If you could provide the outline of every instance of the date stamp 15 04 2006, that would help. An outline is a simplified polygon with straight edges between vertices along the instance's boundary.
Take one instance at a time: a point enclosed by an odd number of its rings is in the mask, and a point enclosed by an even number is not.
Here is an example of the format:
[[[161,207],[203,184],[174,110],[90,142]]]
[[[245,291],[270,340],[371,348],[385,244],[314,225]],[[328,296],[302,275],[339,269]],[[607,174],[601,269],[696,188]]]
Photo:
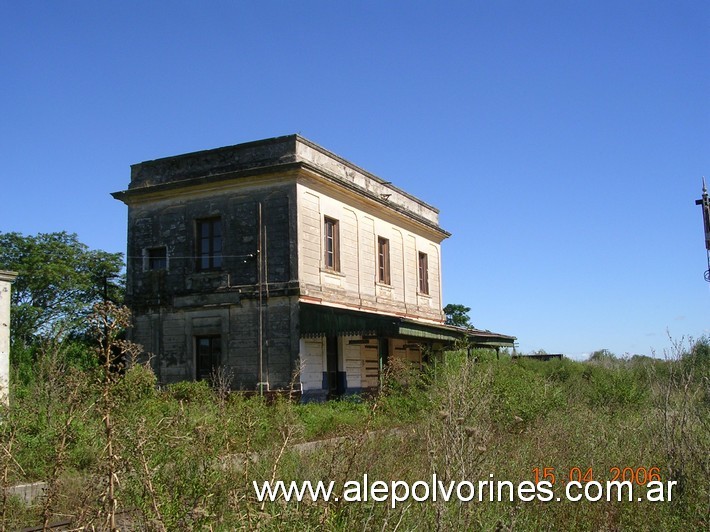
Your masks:
[[[610,500],[644,500],[655,502],[671,501],[676,480],[663,483],[659,467],[619,467],[615,466],[605,469],[605,478],[597,478],[592,467],[575,467],[563,470],[552,467],[533,467],[532,471],[535,484],[546,483],[550,485],[561,484],[565,486],[566,495],[568,500],[579,500],[583,498],[590,501],[594,501],[603,499]],[[633,492],[634,486],[645,488],[644,497],[634,497]],[[611,497],[612,490],[616,492],[617,497]]]

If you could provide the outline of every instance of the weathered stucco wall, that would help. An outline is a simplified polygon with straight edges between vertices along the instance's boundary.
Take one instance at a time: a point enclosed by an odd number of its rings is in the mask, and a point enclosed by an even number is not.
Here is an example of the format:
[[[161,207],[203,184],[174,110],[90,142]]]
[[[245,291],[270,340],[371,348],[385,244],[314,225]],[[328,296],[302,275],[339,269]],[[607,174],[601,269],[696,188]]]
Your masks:
[[[259,381],[259,320],[260,308],[256,299],[243,299],[240,303],[213,307],[155,311],[136,316],[133,340],[144,346],[145,351],[159,356],[153,357],[153,367],[161,383],[168,383],[196,379],[195,336],[218,335],[222,338],[221,366],[233,389],[254,390],[258,382],[268,382],[271,388],[284,388],[290,386],[294,373],[299,346],[299,339],[296,333],[298,304],[296,298],[278,297],[271,299],[261,307],[261,316],[264,342],[262,355],[263,380]]]
[[[0,401],[6,404],[9,400],[9,375],[10,339],[11,307],[11,287],[18,273],[0,270]]]
[[[299,237],[298,246],[300,291],[302,295],[329,303],[438,321],[443,321],[441,294],[440,245],[427,230],[367,203],[355,201],[337,190],[310,180],[300,180],[298,186],[298,209]],[[324,262],[324,217],[338,220],[340,251],[340,271],[326,269]],[[377,271],[377,237],[387,238],[390,244],[390,284],[378,282]],[[428,295],[419,291],[418,256],[419,252],[427,254],[429,290]]]
[[[375,198],[386,198],[389,205],[408,212],[438,226],[438,210],[387,182],[330,152],[298,136],[296,144],[296,150],[297,160],[307,162],[331,176],[339,181],[341,185],[351,185],[355,188],[368,193]]]
[[[209,192],[184,190],[152,201],[141,201],[129,206],[127,289],[127,300],[134,313],[133,340],[143,345],[146,352],[154,354],[153,364],[160,381],[166,383],[195,378],[195,336],[219,335],[221,339],[222,365],[227,375],[231,374],[234,388],[254,389],[259,379],[259,338],[263,338],[262,357],[263,377],[270,386],[282,387],[288,385],[292,376],[294,360],[298,353],[296,329],[291,315],[298,310],[293,295],[298,284],[291,280],[296,271],[294,224],[295,210],[295,185],[286,178],[267,186],[246,182],[223,187]],[[214,271],[198,271],[196,254],[196,220],[219,217],[222,228],[222,266]],[[148,268],[147,249],[166,248],[167,267],[156,270]],[[261,306],[259,306],[259,264],[262,268]],[[259,336],[260,310],[262,332]]]
[[[130,305],[135,309],[174,303],[175,297],[214,293],[218,289],[254,286],[258,280],[259,238],[262,237],[261,252],[265,258],[264,279],[273,285],[272,289],[284,290],[287,283],[295,277],[294,236],[295,225],[291,219],[295,214],[295,186],[286,181],[272,186],[229,186],[207,193],[186,191],[153,201],[138,202],[129,206],[128,226],[127,295]],[[222,266],[216,271],[197,272],[196,241],[196,220],[219,217],[222,224]],[[167,268],[152,272],[147,266],[146,250],[165,246],[167,253]],[[259,210],[261,206],[261,233],[259,227]],[[203,301],[208,304],[214,301]]]

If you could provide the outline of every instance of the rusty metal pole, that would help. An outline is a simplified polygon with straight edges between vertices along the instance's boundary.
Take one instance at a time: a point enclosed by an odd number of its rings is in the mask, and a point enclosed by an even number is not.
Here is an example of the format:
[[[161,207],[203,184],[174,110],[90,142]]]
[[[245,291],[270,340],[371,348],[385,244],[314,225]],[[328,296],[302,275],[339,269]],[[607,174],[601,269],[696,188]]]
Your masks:
[[[708,264],[708,270],[705,271],[704,276],[706,281],[710,282],[710,202],[704,177],[703,176],[702,183],[703,184],[702,191],[702,195],[701,199],[695,201],[695,205],[702,205],[705,240],[705,244]]]
[[[258,229],[257,258],[258,262],[257,266],[258,270],[258,338],[259,345],[258,347],[259,369],[259,395],[263,397],[263,388],[264,384],[263,373],[263,310],[263,285],[262,254],[262,203],[258,202]]]

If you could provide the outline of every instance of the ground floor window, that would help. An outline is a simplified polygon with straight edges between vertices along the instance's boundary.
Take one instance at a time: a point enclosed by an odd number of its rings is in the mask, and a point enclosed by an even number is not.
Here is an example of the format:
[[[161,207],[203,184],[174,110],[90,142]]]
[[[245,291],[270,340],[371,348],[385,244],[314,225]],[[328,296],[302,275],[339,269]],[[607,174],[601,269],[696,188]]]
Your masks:
[[[218,335],[210,335],[208,336],[195,336],[195,342],[196,364],[196,380],[208,380],[212,377],[214,372],[221,366],[221,337]]]

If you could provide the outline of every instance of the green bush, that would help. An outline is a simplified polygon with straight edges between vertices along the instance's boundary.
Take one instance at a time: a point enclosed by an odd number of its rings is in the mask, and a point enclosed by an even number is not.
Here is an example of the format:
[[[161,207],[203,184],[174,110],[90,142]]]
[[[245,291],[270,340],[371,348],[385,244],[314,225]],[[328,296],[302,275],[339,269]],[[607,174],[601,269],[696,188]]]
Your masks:
[[[603,408],[612,410],[628,406],[638,406],[646,400],[647,394],[647,385],[640,377],[625,367],[606,368],[601,366],[591,368],[589,375],[589,384],[587,388],[587,398],[589,406],[596,408]]]
[[[362,427],[367,421],[369,414],[369,405],[361,401],[345,398],[321,403],[308,403],[295,406],[296,413],[304,429],[304,436],[308,439],[318,439],[341,434],[344,430]]]
[[[700,375],[706,375],[710,374],[710,338],[705,336],[694,342],[689,351],[681,355],[682,364],[685,371],[691,371],[696,372]]]
[[[549,410],[561,407],[565,404],[565,399],[559,386],[548,381],[536,371],[529,369],[526,365],[513,362],[504,362],[493,365],[493,383],[492,387],[494,418],[500,425],[507,426],[520,420],[528,422],[545,415]]]
[[[62,345],[63,362],[68,365],[83,370],[89,370],[98,367],[98,356],[95,348],[87,340],[77,339],[65,340]]]
[[[155,374],[149,366],[137,364],[126,370],[125,375],[117,383],[115,392],[118,400],[124,402],[133,403],[150,399],[156,397],[156,388],[157,380]],[[190,393],[183,393],[183,400],[188,400],[184,398]]]
[[[20,395],[24,395],[26,391],[25,387],[32,382],[36,374],[35,365],[36,348],[17,342],[11,346],[10,355],[11,382],[13,385],[13,393]]]
[[[528,361],[528,368],[535,370],[548,380],[560,383],[566,383],[572,381],[581,376],[584,369],[583,364],[566,358],[560,359],[553,359],[544,362],[536,361]]]
[[[427,389],[422,387],[414,387],[395,393],[387,394],[378,399],[378,410],[375,412],[384,418],[386,424],[395,423],[407,424],[408,423],[416,423],[423,415],[430,406],[430,400],[427,394]]]
[[[180,401],[202,403],[206,403],[214,400],[215,394],[207,381],[181,381],[167,386],[167,394],[174,399]]]

